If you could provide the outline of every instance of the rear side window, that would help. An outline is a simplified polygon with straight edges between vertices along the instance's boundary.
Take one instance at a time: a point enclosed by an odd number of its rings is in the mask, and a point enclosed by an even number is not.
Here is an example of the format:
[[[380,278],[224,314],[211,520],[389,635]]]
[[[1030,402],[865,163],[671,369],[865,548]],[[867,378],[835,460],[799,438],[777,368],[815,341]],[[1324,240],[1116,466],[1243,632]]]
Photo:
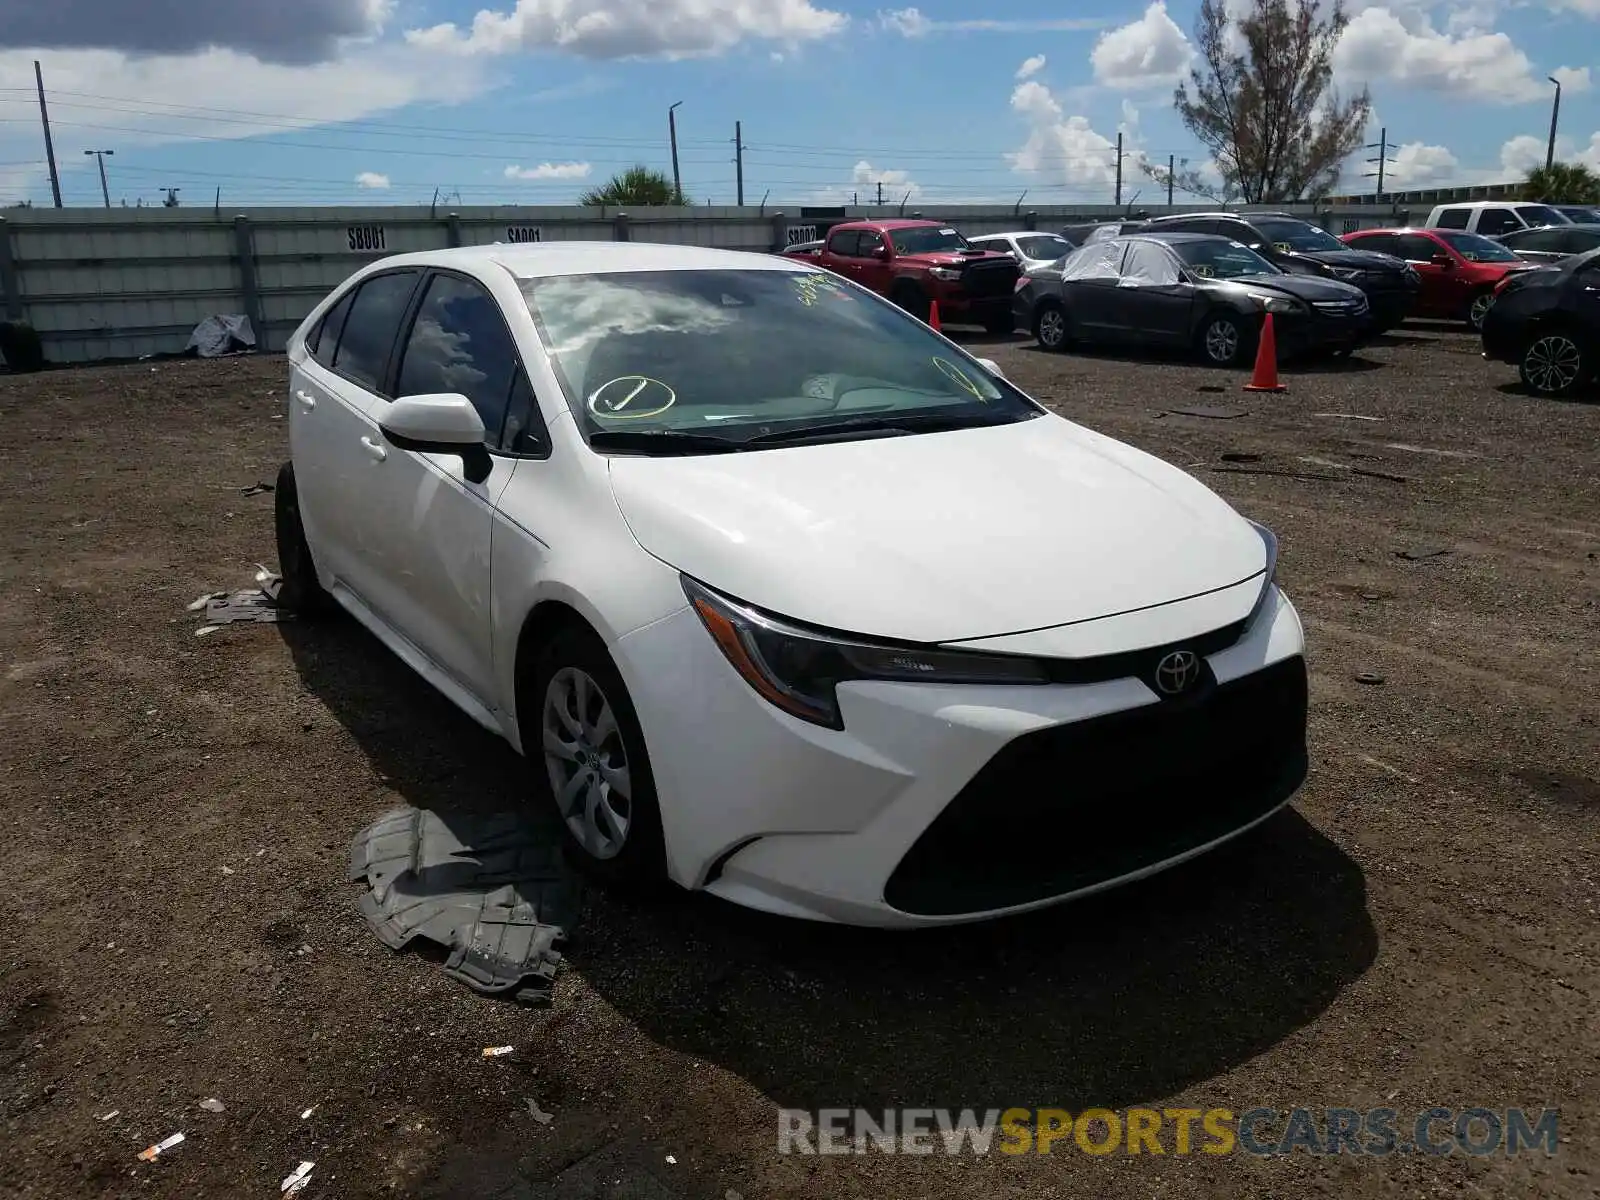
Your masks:
[[[440,274],[431,279],[403,351],[396,389],[399,396],[451,393],[465,395],[477,409],[485,425],[487,445],[498,446],[519,361],[516,348],[496,300],[478,284],[458,277]]]
[[[1440,213],[1436,227],[1465,230],[1469,225],[1470,209],[1446,209]]]
[[[376,276],[363,283],[355,293],[332,363],[335,370],[371,392],[381,393],[384,374],[404,315],[416,283],[416,272],[398,272]]]
[[[326,313],[307,339],[307,347],[315,360],[324,366],[331,367],[338,340],[354,294],[353,290],[348,292]]]

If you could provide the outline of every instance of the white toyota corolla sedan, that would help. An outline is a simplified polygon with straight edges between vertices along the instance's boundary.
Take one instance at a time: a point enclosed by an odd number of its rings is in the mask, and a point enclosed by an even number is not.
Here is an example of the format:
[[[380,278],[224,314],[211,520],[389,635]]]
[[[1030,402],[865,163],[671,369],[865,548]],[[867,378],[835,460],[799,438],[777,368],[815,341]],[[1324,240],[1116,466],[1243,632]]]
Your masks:
[[[777,256],[651,244],[559,242],[465,248],[384,258],[359,271],[310,313],[288,343],[291,461],[279,475],[277,531],[285,601],[303,609],[345,608],[435,687],[530,758],[529,785],[562,816],[574,856],[594,874],[623,883],[661,876],[761,910],[883,927],[946,924],[1036,907],[1151,874],[1243,832],[1286,804],[1305,778],[1307,684],[1300,619],[1274,583],[1275,539],[1185,472],[1043,409],[984,361],[853,282]]]

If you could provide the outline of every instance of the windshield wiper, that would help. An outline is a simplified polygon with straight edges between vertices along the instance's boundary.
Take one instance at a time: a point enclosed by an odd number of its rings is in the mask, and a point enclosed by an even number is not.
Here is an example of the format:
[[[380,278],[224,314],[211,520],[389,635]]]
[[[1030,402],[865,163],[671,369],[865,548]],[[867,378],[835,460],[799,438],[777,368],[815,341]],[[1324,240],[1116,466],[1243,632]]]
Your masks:
[[[861,433],[881,433],[890,434],[940,431],[1008,424],[1025,418],[1021,416],[979,417],[938,414],[895,414],[889,413],[771,431],[751,437],[743,444],[750,446],[801,442],[816,439],[823,440]]]
[[[589,444],[597,449],[636,450],[647,453],[664,454],[697,453],[721,453],[738,451],[745,444],[739,440],[712,435],[672,430],[602,430],[590,434]]]

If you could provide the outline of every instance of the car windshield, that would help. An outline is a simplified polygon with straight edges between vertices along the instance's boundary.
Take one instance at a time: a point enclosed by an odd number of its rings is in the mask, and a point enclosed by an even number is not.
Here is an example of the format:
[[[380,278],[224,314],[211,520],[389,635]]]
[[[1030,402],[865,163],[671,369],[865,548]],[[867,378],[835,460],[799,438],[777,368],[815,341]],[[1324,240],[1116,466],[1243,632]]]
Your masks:
[[[916,254],[945,251],[956,251],[970,247],[970,242],[953,227],[922,226],[891,229],[885,231],[897,255]]]
[[[1278,268],[1261,256],[1238,242],[1208,239],[1171,243],[1172,247],[1193,274],[1202,278],[1229,279],[1253,275],[1281,273]]]
[[[1017,239],[1019,247],[1026,257],[1033,259],[1055,260],[1071,252],[1074,248],[1073,244],[1066,239],[1055,235],[1037,235]]]
[[[1278,247],[1301,252],[1316,252],[1334,250],[1344,250],[1349,248],[1324,229],[1306,222],[1294,220],[1266,220],[1256,219],[1251,222],[1269,243]]]
[[[1469,262],[1481,262],[1488,263],[1521,261],[1517,255],[1502,245],[1483,236],[1462,232],[1436,231],[1436,236]]]
[[[826,272],[730,269],[633,272],[522,279],[521,289],[570,406],[587,433],[660,435],[663,453],[677,453],[710,435],[731,443],[843,422],[936,419],[948,425],[980,425],[1038,416],[1040,408],[904,311]]]

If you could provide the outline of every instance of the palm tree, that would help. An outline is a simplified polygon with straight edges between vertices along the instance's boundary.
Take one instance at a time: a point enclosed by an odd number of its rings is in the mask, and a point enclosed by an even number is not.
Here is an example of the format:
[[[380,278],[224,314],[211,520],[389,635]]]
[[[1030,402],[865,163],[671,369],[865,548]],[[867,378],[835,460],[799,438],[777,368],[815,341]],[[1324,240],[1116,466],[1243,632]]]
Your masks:
[[[1540,167],[1530,172],[1524,191],[1524,199],[1552,204],[1591,205],[1600,204],[1600,177],[1592,168],[1580,163],[1558,163],[1545,167]]]
[[[579,200],[582,206],[662,206],[693,203],[682,195],[676,197],[672,180],[660,171],[642,165],[638,165],[616,174],[604,186],[585,192]]]

